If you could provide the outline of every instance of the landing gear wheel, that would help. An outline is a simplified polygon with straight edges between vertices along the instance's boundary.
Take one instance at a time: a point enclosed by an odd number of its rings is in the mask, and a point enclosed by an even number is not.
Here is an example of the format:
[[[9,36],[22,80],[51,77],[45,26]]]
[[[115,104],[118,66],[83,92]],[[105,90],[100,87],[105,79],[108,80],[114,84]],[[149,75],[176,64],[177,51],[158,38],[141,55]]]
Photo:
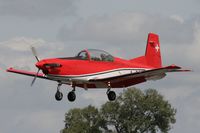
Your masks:
[[[68,100],[71,102],[75,101],[76,97],[76,95],[74,91],[72,91],[68,93]]]
[[[55,95],[55,99],[58,101],[61,101],[63,97],[63,93],[59,91],[57,91]]]
[[[107,94],[108,98],[110,101],[114,101],[116,98],[116,93],[113,91],[109,91]]]

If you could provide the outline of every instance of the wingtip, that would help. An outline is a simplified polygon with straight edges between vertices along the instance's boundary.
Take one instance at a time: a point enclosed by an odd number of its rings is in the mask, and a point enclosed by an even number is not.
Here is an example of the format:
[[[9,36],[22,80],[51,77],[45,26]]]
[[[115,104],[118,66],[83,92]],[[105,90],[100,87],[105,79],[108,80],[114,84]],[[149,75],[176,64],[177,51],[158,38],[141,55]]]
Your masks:
[[[12,68],[14,67],[10,67],[6,69],[6,72],[8,72],[14,69]]]

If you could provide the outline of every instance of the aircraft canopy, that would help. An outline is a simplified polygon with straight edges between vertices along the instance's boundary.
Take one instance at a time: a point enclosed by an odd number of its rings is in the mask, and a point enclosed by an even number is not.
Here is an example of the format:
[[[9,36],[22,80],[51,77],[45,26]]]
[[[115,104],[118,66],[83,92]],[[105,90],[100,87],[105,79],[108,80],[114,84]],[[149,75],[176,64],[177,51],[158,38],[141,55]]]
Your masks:
[[[106,52],[102,50],[92,49],[86,49],[88,50],[84,50],[78,53],[77,57],[82,59],[85,60],[101,61],[106,61],[110,62],[114,61],[114,60],[113,56]]]

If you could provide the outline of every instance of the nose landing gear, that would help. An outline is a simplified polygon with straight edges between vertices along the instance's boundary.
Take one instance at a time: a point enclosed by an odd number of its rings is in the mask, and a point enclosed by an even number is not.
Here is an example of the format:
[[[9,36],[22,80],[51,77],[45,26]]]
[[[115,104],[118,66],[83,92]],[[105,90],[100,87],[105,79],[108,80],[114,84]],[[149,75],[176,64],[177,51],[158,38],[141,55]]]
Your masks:
[[[63,97],[63,93],[61,92],[60,91],[60,86],[63,84],[58,84],[57,91],[55,95],[55,99],[58,101],[61,101]]]

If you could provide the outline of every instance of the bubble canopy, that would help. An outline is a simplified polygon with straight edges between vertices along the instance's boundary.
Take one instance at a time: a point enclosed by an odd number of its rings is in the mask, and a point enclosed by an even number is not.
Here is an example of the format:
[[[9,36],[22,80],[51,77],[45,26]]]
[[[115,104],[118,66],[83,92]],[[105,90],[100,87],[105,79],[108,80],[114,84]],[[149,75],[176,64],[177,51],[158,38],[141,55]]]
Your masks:
[[[88,50],[84,50],[78,53],[78,55],[76,57],[80,58],[78,59],[86,60],[101,61],[113,62],[114,60],[113,56],[106,52],[102,50],[94,49],[86,49]]]

